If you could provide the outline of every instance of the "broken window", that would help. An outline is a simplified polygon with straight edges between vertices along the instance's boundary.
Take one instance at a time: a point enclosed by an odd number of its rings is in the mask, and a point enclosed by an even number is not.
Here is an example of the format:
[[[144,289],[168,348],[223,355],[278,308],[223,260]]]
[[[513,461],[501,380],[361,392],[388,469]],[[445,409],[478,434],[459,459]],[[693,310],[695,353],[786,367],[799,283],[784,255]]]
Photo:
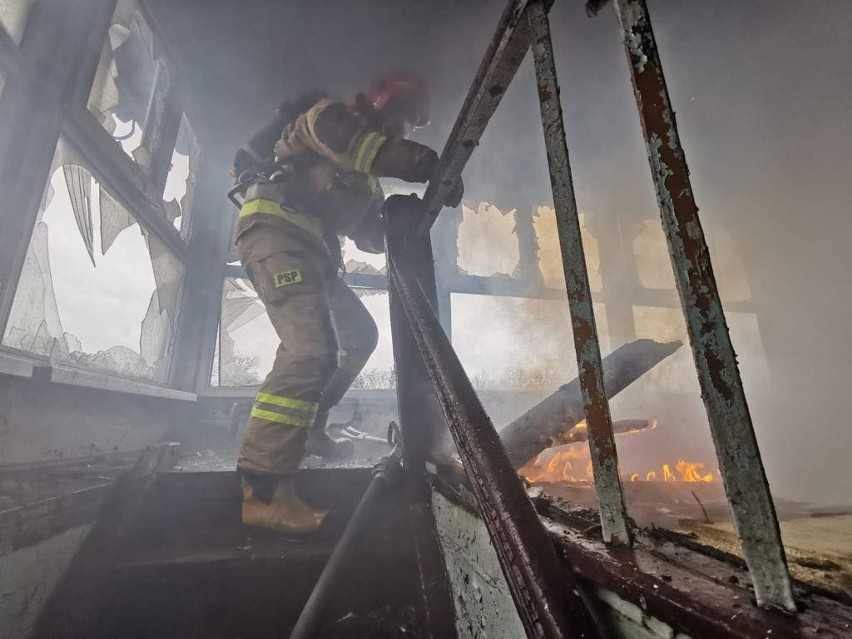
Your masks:
[[[462,220],[459,226],[457,250],[458,254],[458,266],[461,272],[468,274],[488,277],[493,276],[511,276],[515,274],[519,264],[520,254],[518,238],[515,234],[516,210],[502,211],[493,205],[483,202],[475,209],[462,205]]]
[[[551,207],[545,206],[538,206],[535,212],[533,221],[538,247],[538,265],[545,287],[565,289],[566,285],[559,238],[557,230],[555,210]],[[597,240],[586,227],[586,215],[581,212],[580,217],[581,233],[591,292],[597,292],[602,290],[602,280],[600,272],[600,260]]]
[[[353,384],[352,388],[359,388],[378,389],[395,387],[395,381],[393,351],[390,323],[389,297],[387,292],[367,289],[353,289],[358,294],[361,301],[370,313],[378,328],[378,342],[375,350],[359,376]]]
[[[243,278],[226,278],[223,289],[222,312],[211,381],[211,385],[230,386],[257,386],[273,366],[279,339],[250,281]],[[359,377],[353,384],[353,388],[389,388],[394,386],[392,345],[391,341],[388,296],[386,292],[363,289],[354,289],[375,320],[379,329],[379,341],[378,346]]]
[[[675,289],[675,283],[669,251],[665,236],[658,220],[645,220],[636,225],[632,243],[633,254],[635,259],[637,276],[640,283],[644,288],[670,290]]]
[[[682,341],[685,346],[653,368],[645,377],[655,390],[667,392],[698,393],[698,385],[695,366],[690,349],[686,347],[689,343],[686,332],[686,327],[682,309],[674,307],[670,308],[639,306],[633,306],[636,338],[650,338],[661,342]]]
[[[50,359],[52,365],[65,364],[121,376],[167,383],[184,270],[182,263],[157,238],[140,227],[130,212],[99,183],[65,140],[60,140],[47,184],[2,344]]]
[[[181,119],[175,148],[172,155],[171,166],[166,180],[163,198],[167,217],[181,233],[183,237],[187,239],[190,226],[189,219],[192,212],[192,204],[195,192],[196,182],[195,172],[198,166],[200,151],[193,129],[184,114]]]
[[[385,253],[374,254],[359,250],[353,241],[349,238],[345,238],[342,243],[342,258],[346,272],[351,273],[355,273],[377,275],[387,275]]]
[[[723,301],[730,302],[738,302],[751,300],[751,291],[744,260],[737,241],[733,235],[726,231],[717,231],[710,234],[710,248],[713,267],[720,295]]]
[[[262,304],[249,280],[242,278],[226,278],[223,287],[222,308],[215,363],[218,369],[211,377],[211,381],[216,378],[219,386],[257,386],[269,370],[271,370],[279,340]]]
[[[88,109],[120,145],[126,154],[143,167],[148,167],[163,126],[163,119],[170,81],[168,69],[149,26],[133,2],[120,0],[113,18],[90,95]]]
[[[664,232],[657,220],[646,220],[636,225],[632,243],[638,281],[644,287],[650,289],[674,290],[676,286],[668,247]],[[728,302],[738,302],[751,300],[751,290],[742,254],[736,238],[725,230],[706,233],[711,252],[714,271],[721,298]]]
[[[519,390],[552,391],[576,376],[576,365],[568,302],[540,299],[452,294],[452,336],[459,358],[476,388]],[[603,304],[595,304],[594,309],[602,351],[606,353],[610,350],[606,313]]]
[[[650,371],[646,377],[657,391],[670,392],[697,393],[699,388],[682,309],[673,307],[669,308],[641,306],[634,306],[633,311],[637,338],[649,338],[664,342],[679,340],[685,345],[674,354],[667,358]],[[769,370],[755,313],[727,312],[726,317],[732,341],[737,353],[737,358],[744,381],[748,384],[762,385],[769,382]]]
[[[0,23],[15,43],[20,44],[21,39],[32,4],[34,0],[0,0]]]
[[[760,388],[765,389],[771,381],[769,367],[762,341],[758,319],[756,313],[738,312],[726,312],[726,319],[729,329],[747,396],[751,396],[754,392]],[[750,391],[753,387],[755,391]]]

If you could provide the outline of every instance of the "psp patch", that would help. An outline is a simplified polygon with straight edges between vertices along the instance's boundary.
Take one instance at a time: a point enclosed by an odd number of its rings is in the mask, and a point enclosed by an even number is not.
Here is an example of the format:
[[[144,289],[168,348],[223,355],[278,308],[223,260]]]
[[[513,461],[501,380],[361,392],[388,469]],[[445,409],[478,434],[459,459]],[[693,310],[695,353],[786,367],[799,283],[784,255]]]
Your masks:
[[[301,270],[292,270],[286,272],[275,274],[273,278],[275,288],[279,288],[303,282],[303,278]]]

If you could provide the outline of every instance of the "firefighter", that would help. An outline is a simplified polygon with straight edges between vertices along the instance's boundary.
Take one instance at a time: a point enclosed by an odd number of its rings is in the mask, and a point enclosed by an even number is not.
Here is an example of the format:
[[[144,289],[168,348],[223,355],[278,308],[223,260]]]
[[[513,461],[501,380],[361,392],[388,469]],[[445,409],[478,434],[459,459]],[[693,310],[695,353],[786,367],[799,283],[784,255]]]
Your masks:
[[[293,477],[306,451],[326,457],[343,457],[352,453],[351,440],[334,441],[325,431],[329,410],[340,401],[376,347],[378,330],[365,307],[339,276],[341,265],[340,237],[350,237],[361,251],[383,252],[383,226],[381,218],[384,196],[377,178],[390,177],[423,184],[433,175],[439,158],[433,149],[407,139],[408,132],[428,123],[428,98],[422,82],[410,74],[395,72],[381,77],[366,92],[338,101],[316,94],[280,108],[278,118],[237,153],[234,166],[238,171],[254,163],[268,163],[273,138],[276,170],[246,188],[235,238],[241,260],[280,340],[273,367],[260,387],[248,421],[238,461],[242,479],[244,523],[296,534],[313,532],[321,526],[327,512],[307,505],[296,493]],[[444,204],[454,207],[461,201],[463,187],[460,180]]]

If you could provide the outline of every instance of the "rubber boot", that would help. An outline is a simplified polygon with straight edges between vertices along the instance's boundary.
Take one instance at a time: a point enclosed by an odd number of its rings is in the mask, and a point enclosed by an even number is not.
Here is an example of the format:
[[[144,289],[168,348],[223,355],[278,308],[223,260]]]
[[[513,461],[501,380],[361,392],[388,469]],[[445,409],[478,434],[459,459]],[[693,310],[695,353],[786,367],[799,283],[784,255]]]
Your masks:
[[[308,534],[316,532],[321,526],[329,511],[315,509],[303,502],[296,493],[293,478],[285,477],[276,486],[268,503],[259,499],[250,484],[243,478],[242,483],[243,500],[242,507],[242,521],[245,525],[261,527],[291,534]]]
[[[307,453],[326,459],[341,460],[350,459],[354,453],[354,442],[347,438],[335,439],[326,431],[326,425],[328,418],[328,413],[318,415],[313,427],[309,429],[306,445]]]

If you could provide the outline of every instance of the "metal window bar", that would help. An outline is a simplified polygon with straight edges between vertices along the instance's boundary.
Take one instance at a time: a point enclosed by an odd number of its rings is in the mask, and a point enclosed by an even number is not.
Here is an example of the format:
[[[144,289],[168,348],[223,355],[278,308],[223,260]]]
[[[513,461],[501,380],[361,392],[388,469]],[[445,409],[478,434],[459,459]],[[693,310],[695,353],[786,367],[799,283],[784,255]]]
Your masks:
[[[700,384],[721,473],[732,512],[733,519],[753,583],[758,604],[774,606],[790,611],[796,610],[779,526],[752,423],[698,213],[663,71],[645,0],[616,0],[615,5],[621,28],[656,194]]]
[[[569,159],[547,9],[537,0],[527,7],[538,86],[539,100],[556,217],[557,228],[563,263],[577,364],[589,436],[588,440],[604,542],[629,545],[631,540],[618,465],[618,460],[609,406],[605,390],[600,349]]]

